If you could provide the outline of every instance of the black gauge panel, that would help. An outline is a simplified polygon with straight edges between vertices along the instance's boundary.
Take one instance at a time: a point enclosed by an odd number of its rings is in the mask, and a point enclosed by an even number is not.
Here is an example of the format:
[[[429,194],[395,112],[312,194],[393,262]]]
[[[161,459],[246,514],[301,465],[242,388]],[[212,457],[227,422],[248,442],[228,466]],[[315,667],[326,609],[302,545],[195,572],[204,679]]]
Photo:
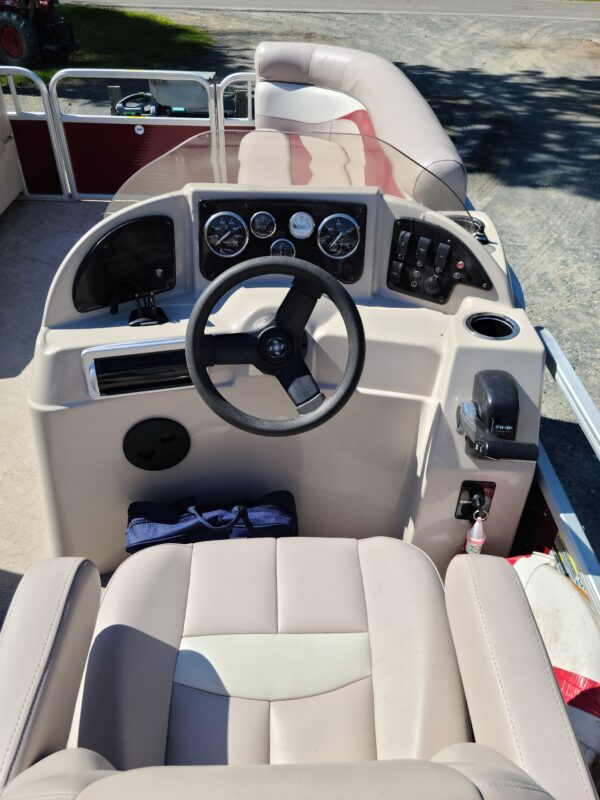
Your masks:
[[[426,222],[410,219],[397,219],[394,226],[388,267],[387,286],[394,291],[414,295],[435,303],[445,304],[456,286],[462,285],[487,291],[492,289],[492,283],[484,268],[468,247],[460,240],[441,227]]]
[[[321,266],[343,283],[353,283],[359,280],[363,271],[367,209],[365,204],[323,202],[319,201],[271,200],[265,198],[257,200],[230,199],[203,201],[199,204],[200,220],[200,268],[203,275],[211,281],[231,265],[253,258],[270,254],[294,256]],[[223,246],[231,252],[218,252]]]
[[[72,295],[75,308],[82,313],[106,307],[118,308],[120,304],[151,293],[162,293],[174,288],[176,279],[175,239],[173,222],[170,217],[154,215],[132,219],[112,229],[93,245],[82,261],[74,278]]]

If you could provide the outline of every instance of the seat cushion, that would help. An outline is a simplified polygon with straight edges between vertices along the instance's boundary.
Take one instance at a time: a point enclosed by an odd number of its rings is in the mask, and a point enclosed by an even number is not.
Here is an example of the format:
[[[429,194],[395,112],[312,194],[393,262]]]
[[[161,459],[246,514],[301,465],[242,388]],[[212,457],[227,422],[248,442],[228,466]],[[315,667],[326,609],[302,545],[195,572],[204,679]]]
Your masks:
[[[444,605],[443,587],[435,568],[424,553],[402,541],[386,538],[356,540],[296,538],[206,542],[193,545],[162,545],[137,553],[123,564],[112,579],[104,597],[76,713],[71,743],[99,752],[119,769],[166,764],[280,764],[430,757],[444,747],[469,738],[464,699]]]

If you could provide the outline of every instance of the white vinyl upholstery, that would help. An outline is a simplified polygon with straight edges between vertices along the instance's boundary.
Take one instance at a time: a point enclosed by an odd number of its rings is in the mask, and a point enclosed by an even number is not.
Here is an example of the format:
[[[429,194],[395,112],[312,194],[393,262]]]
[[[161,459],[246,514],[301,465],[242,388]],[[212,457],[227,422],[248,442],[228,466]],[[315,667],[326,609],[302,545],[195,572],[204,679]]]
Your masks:
[[[445,746],[469,738],[465,706],[443,601],[443,588],[434,566],[421,551],[400,541],[384,538],[364,540],[298,538],[209,542],[193,546],[167,545],[145,550],[123,564],[112,579],[102,605],[88,663],[72,744],[100,753],[119,769],[165,764],[278,764],[404,758],[428,758]]]
[[[220,541],[191,545],[160,545],[137,553],[118,569],[104,594],[73,721],[70,749],[51,751],[64,745],[64,719],[58,726],[59,740],[46,742],[50,755],[17,774],[1,794],[2,800],[159,800],[171,796],[192,800],[328,800],[332,797],[359,800],[413,798],[438,800],[593,800],[595,793],[575,743],[530,610],[513,570],[501,558],[457,556],[448,570],[446,599],[454,640],[451,636],[441,580],[428,556],[411,545],[391,538],[362,539],[285,538]],[[53,668],[52,687],[73,692],[90,632],[82,628],[97,601],[97,575],[89,563],[60,558],[52,563],[37,604],[39,619],[25,645],[34,649],[53,611],[42,606],[57,593],[73,602],[59,601],[67,642],[55,637],[61,654]],[[59,711],[61,694],[41,692],[41,706]],[[43,718],[33,727],[32,741],[53,727]],[[459,666],[477,741],[472,743]],[[63,659],[82,635],[70,668]],[[28,683],[9,675],[12,690]],[[44,574],[34,570],[25,588]]]
[[[78,558],[60,558],[41,561],[32,566],[20,582],[0,633],[0,788],[14,777],[44,756],[66,746],[79,683],[93,631],[100,598],[100,582],[98,572],[89,561]]]
[[[513,568],[505,560],[489,556],[458,556],[451,563],[446,576],[446,592],[448,612],[476,741],[491,748],[526,772],[558,800],[592,800],[596,796],[574,734],[543,642],[521,584]]]
[[[255,59],[257,82],[255,97],[256,128],[298,133],[359,133],[369,137],[376,137],[391,145],[409,158],[394,163],[393,169],[396,186],[416,200],[434,208],[449,208],[449,193],[440,185],[435,176],[444,181],[462,203],[466,196],[466,170],[453,144],[424,99],[405,75],[391,63],[370,53],[335,46],[305,43],[262,42],[257,49]]]

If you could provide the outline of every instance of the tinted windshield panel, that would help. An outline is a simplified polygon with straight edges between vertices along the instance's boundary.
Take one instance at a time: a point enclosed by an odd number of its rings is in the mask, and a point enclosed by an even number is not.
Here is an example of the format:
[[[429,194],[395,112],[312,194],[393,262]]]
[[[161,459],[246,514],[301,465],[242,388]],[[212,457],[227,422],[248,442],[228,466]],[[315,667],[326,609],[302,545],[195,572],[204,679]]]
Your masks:
[[[109,209],[111,213],[131,203],[179,190],[187,184],[219,184],[271,188],[297,186],[309,186],[317,188],[366,187],[376,188],[386,194],[409,199],[441,212],[468,214],[463,202],[450,187],[426,168],[380,139],[359,134],[321,133],[286,133],[270,130],[247,130],[231,129],[217,134],[203,133],[193,137],[142,169],[128,180],[114,197]]]

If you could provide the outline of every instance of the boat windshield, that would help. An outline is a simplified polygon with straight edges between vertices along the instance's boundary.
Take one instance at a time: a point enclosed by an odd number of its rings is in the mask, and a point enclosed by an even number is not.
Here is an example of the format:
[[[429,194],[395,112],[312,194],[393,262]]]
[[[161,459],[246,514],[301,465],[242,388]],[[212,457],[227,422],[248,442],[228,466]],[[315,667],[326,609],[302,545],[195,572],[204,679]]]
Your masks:
[[[229,129],[215,133],[205,132],[194,136],[141,169],[128,179],[114,196],[106,213],[113,213],[128,205],[164,194],[178,191],[188,184],[222,184],[271,190],[296,186],[337,189],[344,187],[373,187],[387,194],[412,200],[431,209],[456,217],[469,227],[471,218],[463,202],[447,184],[429,170],[389,144],[375,137],[359,134],[326,132],[296,133],[267,130]]]

